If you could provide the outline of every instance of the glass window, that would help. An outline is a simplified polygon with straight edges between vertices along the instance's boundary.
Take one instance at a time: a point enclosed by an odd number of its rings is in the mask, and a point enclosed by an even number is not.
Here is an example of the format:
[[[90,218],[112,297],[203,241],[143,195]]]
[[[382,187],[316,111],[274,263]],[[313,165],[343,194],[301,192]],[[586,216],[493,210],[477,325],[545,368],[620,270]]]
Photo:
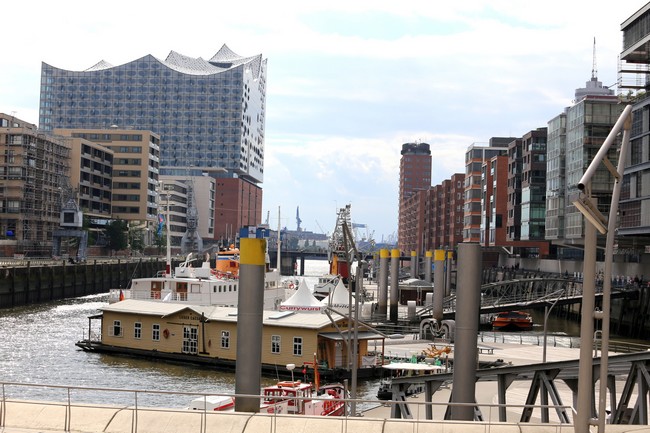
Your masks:
[[[271,348],[271,353],[278,354],[280,353],[281,349],[281,337],[278,335],[272,335],[271,340],[272,347]]]
[[[142,335],[142,323],[140,322],[135,322],[134,325],[134,338],[137,339],[141,339]]]
[[[297,356],[302,356],[302,350],[303,342],[301,337],[294,337],[293,340],[293,354]]]
[[[152,327],[152,340],[155,341],[159,341],[160,339],[160,325],[158,324],[153,324]]]
[[[191,326],[185,326],[183,330],[183,336],[182,351],[183,353],[196,354],[198,353],[198,328]]]
[[[112,331],[112,336],[116,336],[118,337],[122,335],[121,321],[117,320],[113,320],[113,325],[111,329]]]
[[[228,349],[230,348],[230,332],[228,331],[221,331],[221,348]]]

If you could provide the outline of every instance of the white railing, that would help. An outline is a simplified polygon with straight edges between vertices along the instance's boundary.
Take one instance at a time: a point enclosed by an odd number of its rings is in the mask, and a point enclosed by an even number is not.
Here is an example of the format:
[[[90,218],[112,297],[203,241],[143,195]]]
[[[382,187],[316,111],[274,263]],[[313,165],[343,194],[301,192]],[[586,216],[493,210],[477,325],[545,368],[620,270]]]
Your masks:
[[[166,432],[189,431],[202,433],[219,432],[225,429],[234,433],[294,433],[297,419],[304,419],[305,415],[235,413],[231,412],[192,411],[183,407],[194,398],[220,394],[204,394],[200,393],[31,384],[26,383],[0,382],[1,389],[0,408],[0,429],[19,428],[26,429],[33,428],[57,431],[109,431],[131,433],[154,431],[164,424]],[[444,414],[450,403],[427,403],[410,399],[406,402],[412,419],[389,419],[391,406],[400,403],[395,401],[347,399],[348,412],[353,401],[361,412],[340,417],[310,417],[313,431],[350,432],[383,431],[393,423],[399,423],[396,427],[404,431],[421,432],[432,432],[433,424],[437,425],[435,431],[460,431],[490,433],[503,433],[510,425],[513,431],[521,431],[523,426],[529,426],[532,431],[538,425],[545,432],[566,432],[570,425],[561,423],[556,415],[558,407],[538,405],[503,405],[487,403],[454,403],[456,407],[468,406],[480,409],[483,421],[462,421],[444,420]],[[514,420],[519,418],[524,410],[532,408],[534,416],[538,416],[544,407],[549,409],[550,417],[548,423],[535,422],[518,424],[514,422],[500,423],[498,416],[500,407],[506,407],[509,417]],[[161,401],[168,402],[166,407],[160,407],[147,403],[153,395]],[[431,407],[434,420],[426,420],[427,406]],[[34,389],[40,390],[41,399],[34,401]],[[262,398],[249,395],[230,395],[236,398]],[[559,406],[571,416],[573,412],[571,407]],[[119,401],[119,404],[106,404],[107,401]],[[379,410],[382,414],[373,414],[373,410]]]

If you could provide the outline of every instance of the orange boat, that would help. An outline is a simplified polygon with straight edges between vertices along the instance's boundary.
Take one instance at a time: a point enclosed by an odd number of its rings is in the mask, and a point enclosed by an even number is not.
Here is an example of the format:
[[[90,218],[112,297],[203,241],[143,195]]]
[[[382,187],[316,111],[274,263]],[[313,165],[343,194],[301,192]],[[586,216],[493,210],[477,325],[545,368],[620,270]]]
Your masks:
[[[520,311],[499,312],[492,320],[492,325],[493,329],[506,330],[531,330],[533,325],[533,320],[530,314]]]

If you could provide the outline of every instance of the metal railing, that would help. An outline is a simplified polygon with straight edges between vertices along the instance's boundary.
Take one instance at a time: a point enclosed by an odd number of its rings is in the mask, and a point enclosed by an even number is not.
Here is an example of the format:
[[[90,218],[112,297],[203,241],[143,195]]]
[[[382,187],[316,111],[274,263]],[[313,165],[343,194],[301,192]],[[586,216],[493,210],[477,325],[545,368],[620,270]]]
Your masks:
[[[103,430],[116,420],[120,411],[123,425],[125,415],[128,426],[123,429],[111,425],[111,430],[116,431],[134,433],[151,429],[150,423],[164,414],[174,417],[177,412],[185,429],[202,433],[217,432],[219,424],[214,416],[227,415],[227,412],[213,412],[206,409],[192,411],[181,406],[183,402],[189,403],[193,398],[227,394],[125,389],[37,384],[10,382],[0,382],[2,394],[0,401],[0,428],[30,428],[30,425],[18,426],[6,421],[16,417],[19,411],[28,411],[31,406],[49,407],[47,418],[52,426],[37,428],[58,431],[77,430],[76,425],[82,422],[86,424],[105,419],[108,425],[95,426]],[[387,424],[391,422],[410,423],[412,432],[431,431],[425,424],[435,423],[450,426],[463,423],[463,431],[499,432],[504,423],[498,423],[499,408],[505,407],[511,418],[519,418],[523,410],[532,410],[536,417],[544,408],[554,414],[559,408],[573,414],[572,407],[566,406],[471,403],[424,402],[408,399],[408,407],[404,406],[404,402],[354,399],[346,399],[346,415],[341,417],[311,417],[315,419],[326,419],[333,423],[331,431],[347,432],[351,422],[356,426],[351,431],[378,431],[369,424],[367,428],[359,428],[359,422]],[[288,416],[308,417],[308,415],[291,415],[272,413],[258,414],[247,413],[238,415],[272,417],[271,421],[266,423],[268,433],[290,432],[293,424],[284,422]],[[444,420],[444,414],[450,406],[459,407],[474,407],[474,413],[482,416],[477,422]],[[545,432],[566,432],[567,424],[562,424],[559,417],[546,423],[536,422],[524,423],[529,426],[543,426]],[[53,395],[47,400],[25,400],[26,388],[37,388]],[[151,396],[164,396],[166,401],[177,403],[178,407],[159,407],[143,403]],[[386,414],[395,405],[399,405],[401,413],[411,417],[407,420],[392,420]],[[109,400],[122,399],[120,404],[95,403],[102,396],[111,396]],[[350,414],[349,409],[353,401],[361,412]],[[236,398],[248,397],[263,398],[259,396],[228,394]],[[248,421],[240,424],[242,433],[247,431]],[[109,411],[104,418],[97,416],[100,410]],[[433,420],[426,420],[427,412],[433,414]],[[256,424],[255,433],[265,432]],[[373,410],[383,411],[383,415],[373,414]],[[300,396],[291,399],[305,399]],[[54,419],[56,414],[62,419]],[[89,416],[95,412],[95,418]],[[88,411],[84,416],[83,411]]]

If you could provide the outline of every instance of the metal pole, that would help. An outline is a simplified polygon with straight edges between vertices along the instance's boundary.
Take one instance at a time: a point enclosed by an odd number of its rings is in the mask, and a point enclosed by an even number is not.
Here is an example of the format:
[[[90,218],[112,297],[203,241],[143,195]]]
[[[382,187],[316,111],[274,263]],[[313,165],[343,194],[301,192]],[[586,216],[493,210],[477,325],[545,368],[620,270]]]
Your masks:
[[[411,260],[410,264],[411,272],[411,278],[418,278],[418,259],[417,252],[415,251],[411,251]]]
[[[617,169],[620,178],[615,178],[608,220],[608,229],[606,237],[605,259],[604,263],[602,309],[600,314],[602,319],[601,332],[601,349],[600,380],[599,400],[598,409],[598,429],[599,433],[605,433],[606,413],[608,362],[608,357],[610,330],[611,288],[613,255],[614,239],[615,241],[618,208],[627,151],[629,143],[632,118],[631,111],[626,109],[623,113],[631,113],[626,116],[623,128],[623,137],[621,146],[619,150]]]
[[[378,287],[378,314],[385,318],[387,313],[388,287],[388,278],[389,256],[389,249],[380,249],[380,265]]]
[[[428,284],[432,282],[431,268],[432,268],[432,260],[433,252],[429,250],[425,252],[425,268],[424,272],[425,280]]]
[[[240,242],[240,266],[238,300],[237,335],[237,344],[236,351],[237,355],[235,393],[246,395],[259,395],[261,384],[261,372],[263,320],[264,292],[259,288],[264,287],[266,244],[266,240],[262,237],[251,238],[241,237]],[[260,412],[260,402],[258,397],[238,397],[235,401],[235,411],[240,412]]]
[[[478,321],[480,301],[481,271],[482,266],[480,245],[475,243],[460,243],[458,247],[458,261],[464,271],[458,275],[457,297],[455,353],[460,356],[454,356],[453,387],[451,403],[475,403],[476,363],[478,354],[477,345]],[[453,405],[450,408],[451,420],[474,421],[474,407],[470,405],[459,406]]]
[[[583,271],[583,291],[581,317],[580,350],[577,405],[574,421],[574,428],[576,433],[588,433],[591,420],[592,396],[593,385],[592,378],[593,359],[592,352],[594,331],[595,287],[597,234],[595,226],[585,219],[585,237]],[[597,202],[590,195],[590,185],[588,185],[589,198],[595,206]]]
[[[352,358],[351,385],[351,390],[350,395],[352,400],[350,409],[352,417],[357,415],[356,406],[357,390],[358,351],[358,329],[359,307],[359,296],[362,291],[362,280],[365,261],[359,261],[357,265],[356,274],[356,285],[354,305],[355,306],[354,313],[354,339],[352,349]]]
[[[389,318],[392,323],[397,323],[398,317],[399,288],[399,280],[398,276],[399,272],[399,265],[400,251],[397,249],[391,249],[391,267],[390,271],[391,275],[390,300],[390,305]]]
[[[432,315],[439,325],[443,318],[443,305],[445,293],[445,289],[444,278],[445,274],[444,270],[445,258],[445,250],[435,250],[434,255],[434,287],[433,302]]]

